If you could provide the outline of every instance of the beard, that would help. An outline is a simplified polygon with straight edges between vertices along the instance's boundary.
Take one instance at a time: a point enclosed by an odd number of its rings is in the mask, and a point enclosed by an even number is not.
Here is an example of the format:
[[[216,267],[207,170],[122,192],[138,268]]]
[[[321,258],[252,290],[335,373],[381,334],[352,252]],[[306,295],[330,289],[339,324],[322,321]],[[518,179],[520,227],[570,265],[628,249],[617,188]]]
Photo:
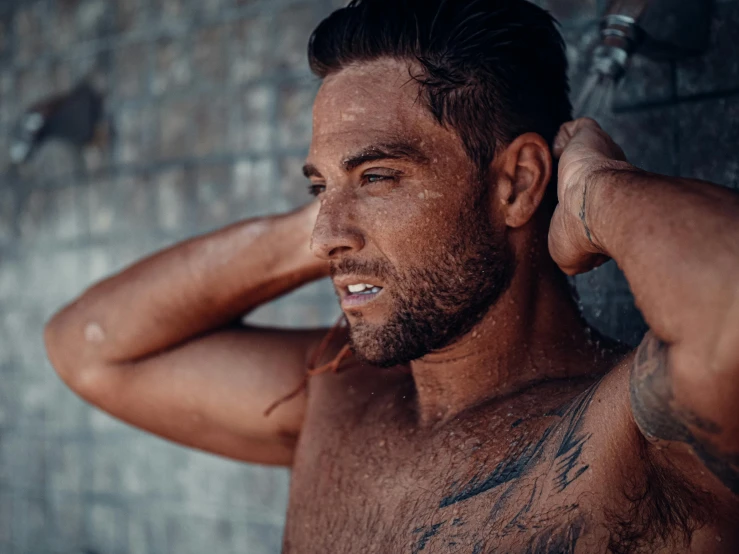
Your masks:
[[[494,231],[487,214],[481,209],[479,200],[469,209],[460,214],[445,244],[429,244],[426,257],[430,265],[399,271],[387,262],[362,262],[350,259],[343,260],[332,267],[332,274],[355,273],[382,278],[386,293],[392,294],[394,308],[386,323],[378,325],[363,321],[360,314],[350,329],[351,348],[358,359],[379,367],[390,367],[407,363],[448,345],[471,330],[509,286],[514,267],[514,258],[504,237]]]

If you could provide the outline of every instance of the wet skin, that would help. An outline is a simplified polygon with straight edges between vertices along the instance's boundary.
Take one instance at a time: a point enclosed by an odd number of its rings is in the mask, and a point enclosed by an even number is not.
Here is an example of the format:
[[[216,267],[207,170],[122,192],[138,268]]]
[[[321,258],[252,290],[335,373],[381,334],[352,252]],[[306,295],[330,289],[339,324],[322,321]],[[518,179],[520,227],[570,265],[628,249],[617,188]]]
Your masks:
[[[516,270],[508,289],[469,332],[444,348],[396,368],[382,370],[353,359],[339,375],[318,376],[311,381],[307,414],[295,455],[285,552],[513,552],[551,554],[564,552],[734,552],[739,546],[739,535],[731,521],[737,507],[671,474],[652,458],[646,440],[635,424],[629,402],[629,375],[635,358],[616,345],[596,345],[589,337],[537,236],[541,229],[536,210],[552,169],[547,147],[534,136],[497,158],[485,186],[490,190],[484,210],[497,239],[504,240],[515,254]],[[447,257],[461,263],[463,256],[443,249],[459,213],[469,210],[471,165],[456,134],[438,125],[417,101],[405,64],[380,62],[344,71],[325,81],[314,107],[314,136],[306,171],[322,203],[313,236],[313,252],[340,269],[347,258],[360,264],[385,263],[402,276],[406,268],[430,266]],[[374,359],[373,332],[387,322],[397,308],[393,286],[376,275],[336,271],[335,286],[350,324],[357,354]],[[384,151],[387,144],[412,146],[414,156],[380,157],[357,165],[345,163],[357,154]],[[360,299],[345,288],[353,282],[381,286],[383,291]],[[415,294],[432,294],[419,282]]]
[[[631,419],[627,390],[631,356],[602,380],[577,379],[544,384],[468,409],[446,422],[429,427],[418,426],[417,399],[411,377],[398,371],[358,366],[341,374],[316,377],[311,383],[308,414],[294,460],[290,504],[284,544],[284,552],[532,553],[549,554],[568,552],[735,553],[739,540],[732,513],[715,497],[661,471],[646,452],[645,441]],[[666,504],[675,512],[660,515]],[[684,505],[674,499],[686,498]]]
[[[553,216],[539,207],[552,174],[552,153],[542,137],[528,132],[500,146],[483,180],[476,174],[456,134],[433,119],[419,100],[405,63],[386,60],[349,68],[326,79],[315,102],[313,138],[306,169],[319,200],[288,214],[245,220],[163,250],[93,286],[52,318],[44,334],[50,359],[60,377],[79,396],[125,422],[178,443],[242,461],[293,468],[284,551],[291,553],[630,553],[739,552],[739,296],[739,195],[708,183],[649,174],[626,164],[621,151],[592,120],[565,123],[553,148],[559,158],[558,205]],[[257,307],[332,272],[352,336],[336,335],[318,363],[329,362],[351,339],[357,355],[343,361],[340,372],[313,376],[303,393],[264,416],[266,407],[299,387],[328,330],[271,329],[233,323]],[[596,336],[581,320],[564,275],[587,271],[610,256],[623,271],[651,330],[635,353]],[[366,296],[356,294],[360,284],[373,285]]]

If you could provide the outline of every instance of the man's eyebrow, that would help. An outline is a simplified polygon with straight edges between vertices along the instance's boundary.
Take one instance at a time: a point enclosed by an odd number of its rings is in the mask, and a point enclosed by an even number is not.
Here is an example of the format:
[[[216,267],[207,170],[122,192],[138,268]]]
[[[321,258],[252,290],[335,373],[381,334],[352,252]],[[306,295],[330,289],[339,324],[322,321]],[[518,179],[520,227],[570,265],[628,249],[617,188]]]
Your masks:
[[[303,167],[302,171],[305,177],[309,179],[312,177],[316,177],[318,178],[322,177],[322,176],[314,164],[306,163]]]
[[[346,172],[350,172],[363,164],[375,161],[390,159],[403,159],[411,161],[418,164],[425,165],[430,163],[429,158],[418,148],[409,142],[403,141],[377,144],[367,147],[360,151],[354,154],[349,156],[342,161],[342,167]],[[306,178],[316,177],[321,179],[322,175],[316,166],[310,163],[306,163],[303,167],[303,173]]]
[[[366,163],[388,159],[403,159],[411,161],[415,163],[424,165],[429,163],[429,158],[419,149],[413,144],[403,141],[377,144],[366,148],[361,151],[346,158],[342,162],[343,168],[347,173]]]

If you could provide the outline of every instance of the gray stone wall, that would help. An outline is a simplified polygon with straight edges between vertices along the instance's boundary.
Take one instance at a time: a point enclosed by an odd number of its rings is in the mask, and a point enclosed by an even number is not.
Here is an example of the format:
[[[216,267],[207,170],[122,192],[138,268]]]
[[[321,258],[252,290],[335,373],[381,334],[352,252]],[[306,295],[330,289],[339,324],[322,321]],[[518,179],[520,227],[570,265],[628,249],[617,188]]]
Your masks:
[[[310,108],[318,83],[308,72],[305,56],[306,39],[317,22],[342,2],[325,0],[6,0],[0,3],[0,386],[0,554],[83,553],[278,553],[289,481],[287,471],[240,464],[178,447],[130,428],[85,405],[59,382],[45,358],[40,332],[47,317],[91,283],[164,246],[242,218],[289,209],[307,200],[300,168],[310,136]],[[617,113],[605,122],[635,162],[648,169],[709,179],[734,188],[738,185],[739,103],[739,0],[718,3],[711,53],[701,60],[666,65],[637,60],[617,98]],[[36,99],[68,88],[86,74],[107,94],[107,111],[116,131],[110,149],[86,152],[81,163],[64,145],[48,143],[28,165],[15,174],[6,171],[9,129],[24,107]],[[581,279],[580,288],[588,316],[610,333],[633,341],[643,329],[623,278],[611,264]],[[330,286],[321,282],[262,309],[254,320],[277,325],[330,324],[338,313]],[[573,83],[580,83],[599,7],[595,0],[542,0],[562,21],[573,65]]]

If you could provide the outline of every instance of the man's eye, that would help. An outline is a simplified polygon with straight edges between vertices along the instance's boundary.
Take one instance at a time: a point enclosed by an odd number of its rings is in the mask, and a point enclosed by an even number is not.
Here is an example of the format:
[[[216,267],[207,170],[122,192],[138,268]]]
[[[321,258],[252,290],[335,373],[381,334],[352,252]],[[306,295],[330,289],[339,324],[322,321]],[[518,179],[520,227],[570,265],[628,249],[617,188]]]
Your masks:
[[[363,178],[366,183],[371,184],[384,181],[394,179],[391,176],[374,174],[370,174],[368,175],[364,175]]]
[[[312,184],[308,185],[308,192],[313,196],[317,196],[324,192],[325,192],[325,190],[326,186],[321,184]]]

